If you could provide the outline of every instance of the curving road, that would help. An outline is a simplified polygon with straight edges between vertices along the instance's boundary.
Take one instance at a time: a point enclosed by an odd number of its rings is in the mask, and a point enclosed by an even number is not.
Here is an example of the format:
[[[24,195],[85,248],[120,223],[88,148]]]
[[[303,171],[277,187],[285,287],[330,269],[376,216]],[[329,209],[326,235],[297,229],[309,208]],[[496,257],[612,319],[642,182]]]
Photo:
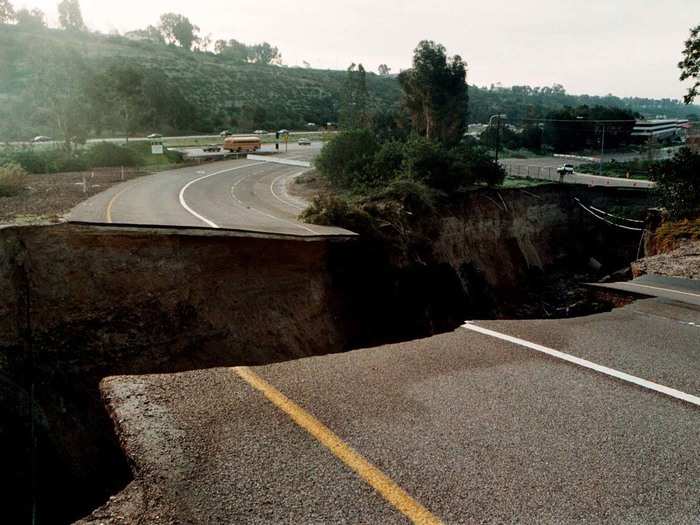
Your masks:
[[[69,214],[70,221],[169,226],[181,226],[237,229],[256,232],[310,236],[323,235],[345,235],[353,234],[345,229],[305,224],[297,218],[307,203],[287,193],[287,185],[306,168],[245,159],[240,159],[163,172],[126,182],[91,198],[75,207]],[[283,158],[298,160],[310,160],[312,152],[307,150],[291,154]]]

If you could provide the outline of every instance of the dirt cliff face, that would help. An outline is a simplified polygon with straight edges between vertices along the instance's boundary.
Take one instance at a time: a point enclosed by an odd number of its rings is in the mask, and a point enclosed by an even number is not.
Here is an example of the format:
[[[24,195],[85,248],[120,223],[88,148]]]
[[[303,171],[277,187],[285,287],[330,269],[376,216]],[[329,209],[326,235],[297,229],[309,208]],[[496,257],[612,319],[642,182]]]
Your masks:
[[[31,505],[31,421],[37,443],[34,460],[40,485],[35,491],[43,510],[42,522],[65,522],[80,516],[128,481],[129,474],[99,396],[98,381],[107,375],[163,372],[249,363],[253,364],[342,350],[348,345],[341,320],[344,316],[328,270],[329,253],[345,241],[282,238],[215,232],[112,228],[64,225],[0,229],[0,410],[0,447],[3,465],[9,466],[10,501],[15,501],[18,521],[25,521]]]

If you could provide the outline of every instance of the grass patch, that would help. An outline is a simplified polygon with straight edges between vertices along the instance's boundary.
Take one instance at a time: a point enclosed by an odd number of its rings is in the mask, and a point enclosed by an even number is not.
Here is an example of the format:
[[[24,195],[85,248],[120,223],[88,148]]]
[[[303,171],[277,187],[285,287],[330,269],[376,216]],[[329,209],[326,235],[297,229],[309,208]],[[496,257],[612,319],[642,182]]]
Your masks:
[[[519,177],[507,176],[501,185],[502,188],[511,189],[524,188],[535,187],[550,184],[553,182],[542,180],[523,177]]]

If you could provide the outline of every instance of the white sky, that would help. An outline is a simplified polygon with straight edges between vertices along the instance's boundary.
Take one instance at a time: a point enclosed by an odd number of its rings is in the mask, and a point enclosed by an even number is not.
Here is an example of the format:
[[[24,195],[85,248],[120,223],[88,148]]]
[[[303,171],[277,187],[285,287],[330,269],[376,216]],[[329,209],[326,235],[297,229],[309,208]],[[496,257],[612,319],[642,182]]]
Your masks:
[[[396,71],[410,66],[412,51],[420,39],[432,39],[444,44],[450,53],[460,54],[469,63],[469,83],[480,85],[495,83],[540,85],[563,84],[569,93],[680,98],[684,93],[677,66],[690,27],[700,23],[700,0],[252,0],[81,0],[83,15],[88,27],[105,32],[116,29],[121,32],[156,24],[162,12],[182,13],[213,38],[232,38],[249,43],[266,40],[280,48],[285,64],[298,65],[305,61],[318,68],[345,68],[352,62],[360,62],[373,71],[383,62]],[[51,26],[57,22],[56,0],[11,0],[15,7],[38,7],[46,12]]]

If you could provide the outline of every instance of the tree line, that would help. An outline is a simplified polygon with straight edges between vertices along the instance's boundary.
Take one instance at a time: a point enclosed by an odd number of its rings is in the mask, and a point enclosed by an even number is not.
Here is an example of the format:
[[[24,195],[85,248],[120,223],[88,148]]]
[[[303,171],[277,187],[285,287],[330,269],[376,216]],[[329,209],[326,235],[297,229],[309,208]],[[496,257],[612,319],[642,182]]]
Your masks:
[[[172,45],[189,51],[206,52],[212,47],[212,39],[210,35],[201,35],[200,28],[187,17],[181,14],[169,12],[161,15],[157,25],[149,25],[145,28],[126,32],[124,38],[164,45]],[[214,52],[227,60],[238,63],[249,63],[271,65],[278,65],[282,63],[282,57],[278,48],[266,42],[248,45],[231,38],[230,40],[218,40],[213,43]],[[31,30],[47,28],[45,13],[39,9],[15,9],[10,0],[0,0],[0,24],[16,23],[20,27]],[[58,3],[59,27],[65,31],[87,32],[88,28],[83,18],[79,0],[62,0]]]

